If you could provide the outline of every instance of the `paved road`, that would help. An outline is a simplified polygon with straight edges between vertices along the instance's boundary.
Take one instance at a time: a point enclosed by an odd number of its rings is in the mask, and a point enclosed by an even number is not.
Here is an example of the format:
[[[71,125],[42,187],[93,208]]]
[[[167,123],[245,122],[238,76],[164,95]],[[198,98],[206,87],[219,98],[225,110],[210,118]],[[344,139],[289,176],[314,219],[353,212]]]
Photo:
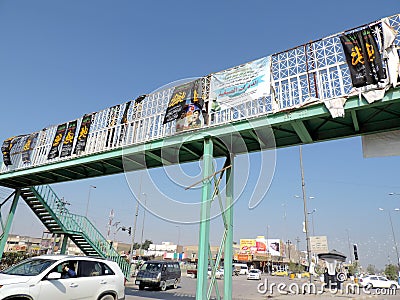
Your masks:
[[[292,279],[280,277],[264,276],[261,281],[252,281],[246,280],[246,276],[233,276],[232,293],[234,300],[253,300],[272,299],[285,300],[289,299],[293,300],[298,299],[302,299],[306,300],[313,299],[330,299],[334,298],[341,299],[379,299],[400,300],[400,290],[397,290],[395,295],[376,295],[379,291],[373,290],[370,295],[365,293],[361,290],[354,294],[349,294],[344,290],[340,292],[324,290],[324,294],[308,294],[304,295],[300,293],[284,295],[277,290],[277,284],[286,284],[286,287],[280,289],[288,291],[290,286],[294,292],[297,285],[301,291],[302,284],[309,281],[303,279]],[[137,286],[132,284],[128,284],[126,290],[126,300],[143,299],[141,300],[158,299],[171,300],[175,299],[186,300],[191,300],[195,299],[196,284],[196,280],[183,276],[181,283],[177,289],[171,288],[164,292],[156,290],[147,290],[139,291]],[[217,280],[220,293],[223,296],[223,280]],[[265,286],[273,287],[273,293],[263,290]],[[321,291],[321,286],[319,282],[315,282],[316,289]],[[215,289],[211,295],[215,296]],[[261,282],[264,286],[258,287]]]

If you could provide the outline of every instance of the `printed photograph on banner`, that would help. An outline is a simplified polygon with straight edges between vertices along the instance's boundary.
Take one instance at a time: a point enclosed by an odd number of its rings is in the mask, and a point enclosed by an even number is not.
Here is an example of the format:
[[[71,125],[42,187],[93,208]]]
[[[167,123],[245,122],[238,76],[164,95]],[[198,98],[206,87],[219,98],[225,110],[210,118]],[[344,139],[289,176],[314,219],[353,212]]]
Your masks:
[[[270,94],[270,70],[271,62],[270,57],[265,57],[243,65],[238,67],[215,73],[211,75],[210,90],[210,98],[213,106],[223,109],[237,105],[244,102],[266,96]]]
[[[191,114],[194,108],[199,109],[201,114],[204,103],[203,94],[203,82],[202,78],[175,87],[169,102],[165,115],[163,124],[176,120],[177,121],[176,130],[178,132],[188,128],[189,124],[192,121],[187,118],[187,114]],[[196,127],[190,127],[193,128],[197,128],[201,126]],[[196,125],[199,123],[196,121]]]
[[[185,131],[183,130],[201,128],[204,124],[204,120],[201,109],[198,105],[194,104],[189,104],[184,107],[184,110],[180,117],[176,122],[176,132]]]

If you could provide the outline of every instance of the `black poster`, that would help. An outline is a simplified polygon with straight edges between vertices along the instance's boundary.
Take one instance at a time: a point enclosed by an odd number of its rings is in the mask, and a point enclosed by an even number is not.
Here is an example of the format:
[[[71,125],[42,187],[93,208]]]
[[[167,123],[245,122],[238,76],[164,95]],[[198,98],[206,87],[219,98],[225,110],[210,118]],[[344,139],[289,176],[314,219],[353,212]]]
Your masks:
[[[80,152],[84,151],[86,146],[88,135],[90,128],[92,120],[92,114],[85,114],[82,118],[82,120],[79,131],[75,148],[73,153],[76,154],[80,154]]]
[[[3,156],[3,161],[6,166],[12,165],[11,160],[10,152],[11,152],[12,143],[11,143],[14,137],[12,137],[5,140],[4,141],[2,146],[1,149]]]
[[[77,121],[75,120],[76,121],[69,122],[65,137],[62,146],[61,153],[60,157],[63,157],[70,156],[72,152],[73,148],[73,143],[77,126]]]
[[[199,94],[199,87],[198,80],[195,81],[191,82],[175,87],[167,108],[164,119],[163,124],[176,120],[180,118],[184,111],[185,106],[188,105],[194,101],[195,97],[198,104],[201,98],[201,94]]]
[[[52,146],[48,154],[48,159],[52,159],[58,157],[59,155],[59,147],[62,141],[66,130],[67,124],[65,123],[58,126],[56,132],[52,145]]]
[[[340,36],[340,38],[349,68],[352,81],[354,87],[360,87],[372,84],[376,84],[386,77],[382,62],[381,56],[371,28],[365,28],[365,29],[352,33]]]
[[[29,163],[30,161],[31,153],[34,147],[38,136],[38,132],[37,132],[29,135],[29,136],[25,142],[22,153],[22,161],[25,163]]]

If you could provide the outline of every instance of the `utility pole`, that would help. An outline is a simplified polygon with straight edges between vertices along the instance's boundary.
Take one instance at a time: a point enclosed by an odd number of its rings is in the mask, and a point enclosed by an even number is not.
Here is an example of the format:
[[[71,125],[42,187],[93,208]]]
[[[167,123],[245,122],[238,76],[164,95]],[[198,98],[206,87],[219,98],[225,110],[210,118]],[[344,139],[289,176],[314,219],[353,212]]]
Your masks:
[[[307,249],[307,258],[309,267],[309,271],[310,271],[311,263],[310,241],[309,237],[308,228],[308,220],[306,194],[305,186],[304,171],[303,166],[302,149],[302,145],[300,145],[299,148],[300,161],[301,175],[302,194],[303,196],[303,206],[304,210],[305,226],[306,241]],[[312,282],[312,276],[310,272],[310,283]]]

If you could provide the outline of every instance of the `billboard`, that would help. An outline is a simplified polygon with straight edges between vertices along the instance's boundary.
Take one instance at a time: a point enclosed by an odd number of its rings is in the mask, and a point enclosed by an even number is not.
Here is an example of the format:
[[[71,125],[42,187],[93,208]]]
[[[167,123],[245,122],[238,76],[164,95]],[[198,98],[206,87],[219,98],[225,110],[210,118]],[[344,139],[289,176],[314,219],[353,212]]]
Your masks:
[[[311,236],[310,239],[310,248],[311,252],[317,254],[321,253],[325,253],[329,252],[328,247],[327,236]]]
[[[267,253],[273,256],[283,256],[283,252],[282,241],[279,239],[267,239],[263,236],[259,236],[255,239],[240,239],[240,253],[260,254]]]

